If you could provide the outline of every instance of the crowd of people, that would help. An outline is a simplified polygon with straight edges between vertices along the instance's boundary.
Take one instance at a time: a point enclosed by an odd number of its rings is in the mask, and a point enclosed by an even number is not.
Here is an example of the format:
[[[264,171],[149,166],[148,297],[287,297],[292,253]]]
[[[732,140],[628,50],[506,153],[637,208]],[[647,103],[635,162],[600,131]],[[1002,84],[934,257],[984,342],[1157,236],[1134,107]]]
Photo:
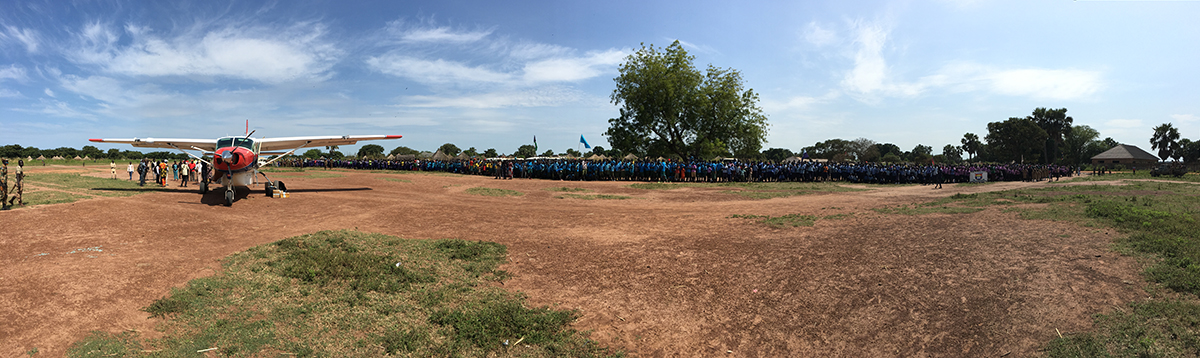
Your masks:
[[[922,183],[926,184],[968,182],[973,172],[985,172],[989,181],[1037,180],[1070,176],[1077,172],[1068,166],[1031,164],[933,164],[834,163],[813,161],[801,161],[782,163],[763,161],[736,161],[630,160],[597,160],[546,158],[524,159],[488,159],[477,158],[449,160],[349,160],[303,159],[281,160],[276,162],[278,166],[341,168],[380,170],[434,171],[472,175],[485,175],[500,179],[525,178],[564,180],[647,181],[674,182],[787,182],[845,181],[855,183]]]
[[[158,161],[149,159],[140,160],[136,168],[132,162],[128,164],[127,171],[129,176],[129,180],[133,180],[134,171],[138,174],[139,186],[145,186],[147,180],[152,179],[155,186],[167,187],[170,181],[179,181],[178,187],[186,187],[191,183],[198,183],[209,175],[210,171],[206,162],[197,160],[185,160],[172,162],[167,160]],[[110,163],[110,167],[115,177],[115,163]]]

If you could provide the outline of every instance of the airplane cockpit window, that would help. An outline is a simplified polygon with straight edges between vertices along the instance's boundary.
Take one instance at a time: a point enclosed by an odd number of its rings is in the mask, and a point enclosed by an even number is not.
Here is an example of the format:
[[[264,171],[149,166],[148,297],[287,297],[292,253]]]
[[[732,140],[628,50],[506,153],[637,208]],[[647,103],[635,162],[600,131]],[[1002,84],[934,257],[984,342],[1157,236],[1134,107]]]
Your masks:
[[[253,144],[254,144],[253,140],[252,140],[248,138],[234,138],[235,146],[241,147],[253,150]]]
[[[222,138],[218,140],[217,144],[217,148],[240,147],[249,149],[253,150],[254,144],[254,140],[247,138],[233,137],[235,138]]]

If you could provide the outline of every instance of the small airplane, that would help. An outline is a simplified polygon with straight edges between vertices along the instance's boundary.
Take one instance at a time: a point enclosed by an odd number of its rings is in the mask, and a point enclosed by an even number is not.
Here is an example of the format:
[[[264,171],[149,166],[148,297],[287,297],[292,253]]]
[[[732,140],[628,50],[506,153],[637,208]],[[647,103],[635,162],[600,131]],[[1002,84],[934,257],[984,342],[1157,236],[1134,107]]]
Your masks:
[[[219,184],[225,188],[225,206],[232,206],[235,187],[248,187],[256,182],[257,175],[261,174],[266,180],[265,185],[266,195],[271,196],[276,188],[286,192],[286,187],[282,181],[273,181],[258,169],[271,163],[302,148],[352,145],[365,140],[378,140],[401,139],[400,135],[315,136],[299,137],[263,138],[252,138],[253,131],[249,131],[245,136],[229,136],[216,139],[139,138],[125,139],[88,139],[92,142],[105,143],[122,143],[141,148],[158,148],[175,149],[207,163],[215,170],[213,177],[219,178]],[[211,161],[184,150],[198,150],[205,156],[212,154],[214,159]],[[199,193],[204,194],[208,192],[208,181],[202,179]],[[280,154],[274,159],[260,162],[259,155]],[[274,152],[291,148],[288,152]]]

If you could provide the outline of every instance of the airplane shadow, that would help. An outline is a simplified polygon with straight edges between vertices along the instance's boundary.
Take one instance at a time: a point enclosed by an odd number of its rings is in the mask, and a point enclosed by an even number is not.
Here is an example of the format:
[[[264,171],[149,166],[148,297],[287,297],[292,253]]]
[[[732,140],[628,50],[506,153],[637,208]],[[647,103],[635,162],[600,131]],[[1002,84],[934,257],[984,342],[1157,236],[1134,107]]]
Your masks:
[[[224,189],[220,187],[210,187],[210,191],[201,197],[201,204],[205,204],[211,206],[224,206]],[[371,188],[362,187],[364,188],[342,188],[320,189],[300,189],[288,190],[288,193],[307,193],[330,192],[367,191],[374,190]],[[242,187],[235,189],[234,201],[235,205],[239,201],[253,195],[265,197],[265,193],[260,189],[251,189]]]

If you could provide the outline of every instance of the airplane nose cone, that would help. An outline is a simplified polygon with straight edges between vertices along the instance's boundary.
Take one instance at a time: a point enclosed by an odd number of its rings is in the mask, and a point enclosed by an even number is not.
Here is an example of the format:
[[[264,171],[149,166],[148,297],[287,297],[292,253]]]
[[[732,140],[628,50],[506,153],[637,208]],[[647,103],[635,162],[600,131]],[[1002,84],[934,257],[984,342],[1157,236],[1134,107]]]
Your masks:
[[[225,151],[221,156],[222,161],[228,163],[234,163],[234,156],[233,151]]]

